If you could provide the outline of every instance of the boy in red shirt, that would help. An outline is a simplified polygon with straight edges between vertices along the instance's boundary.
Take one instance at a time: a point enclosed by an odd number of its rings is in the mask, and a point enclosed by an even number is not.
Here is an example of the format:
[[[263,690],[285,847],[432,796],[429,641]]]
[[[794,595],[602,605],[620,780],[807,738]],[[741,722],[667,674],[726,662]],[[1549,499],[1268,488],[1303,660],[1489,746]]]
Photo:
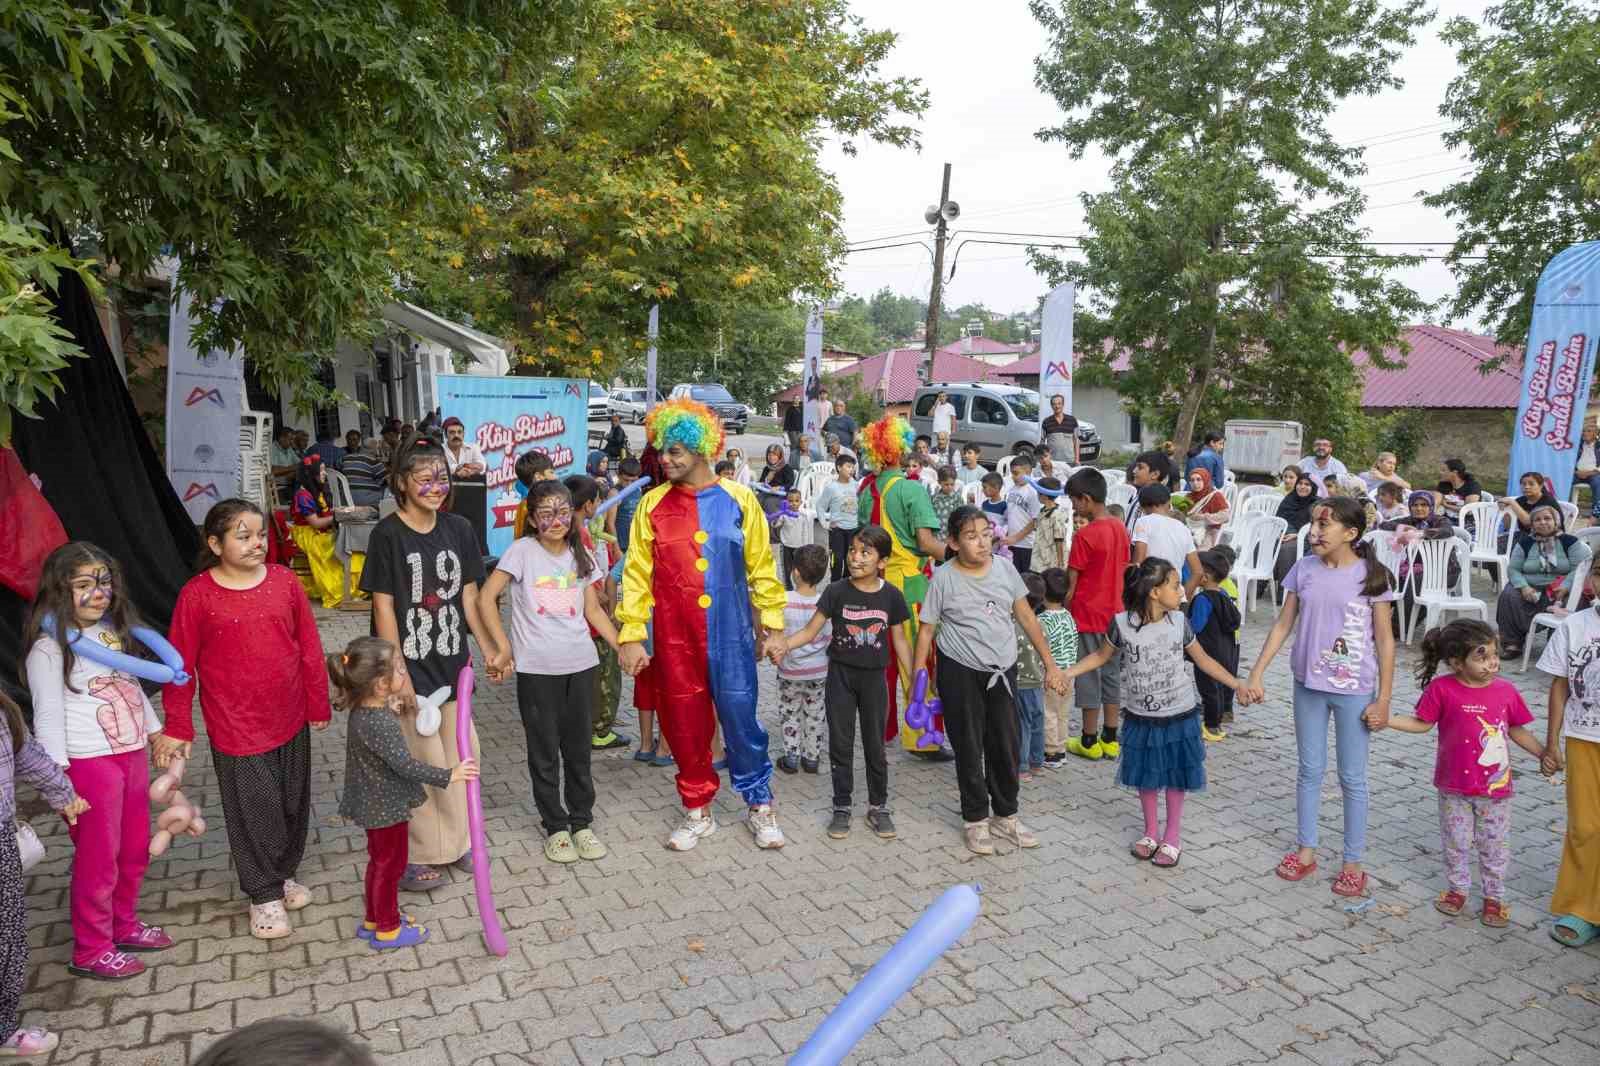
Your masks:
[[[1076,514],[1088,517],[1088,523],[1074,535],[1068,561],[1068,605],[1079,632],[1079,658],[1088,657],[1106,642],[1107,629],[1122,605],[1123,576],[1130,560],[1130,537],[1122,522],[1109,515],[1106,509],[1106,481],[1097,469],[1087,468],[1075,472],[1064,487]],[[1116,758],[1120,753],[1117,731],[1120,697],[1120,655],[1115,655],[1098,669],[1076,679],[1075,687],[1076,703],[1083,717],[1082,736],[1067,740],[1066,751],[1086,759]],[[1097,729],[1102,708],[1104,713],[1104,731]]]

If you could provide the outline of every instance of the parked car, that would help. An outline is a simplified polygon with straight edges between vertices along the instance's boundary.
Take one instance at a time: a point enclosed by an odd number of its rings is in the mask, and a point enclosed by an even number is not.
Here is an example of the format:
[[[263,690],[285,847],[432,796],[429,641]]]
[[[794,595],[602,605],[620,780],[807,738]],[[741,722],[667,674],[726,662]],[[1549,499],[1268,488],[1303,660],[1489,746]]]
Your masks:
[[[618,415],[626,422],[643,424],[647,413],[646,389],[642,388],[622,388],[611,391],[609,398],[609,413]],[[663,399],[657,391],[654,398],[657,404]]]
[[[606,421],[609,417],[609,393],[602,385],[591,380],[589,384],[589,389],[587,415],[589,421]]]
[[[985,382],[935,383],[919,388],[913,400],[910,422],[915,434],[932,436],[932,411],[938,393],[945,393],[956,412],[951,435],[952,443],[959,447],[975,442],[979,448],[981,461],[993,464],[1004,456],[1035,451],[1040,445],[1040,396],[1036,391],[1010,385]],[[1099,457],[1102,443],[1096,428],[1091,422],[1080,421],[1078,429],[1079,459],[1083,464]]]
[[[748,415],[746,406],[737,401],[722,384],[714,383],[684,383],[674,387],[669,398],[690,398],[711,408],[718,416],[726,430],[734,434],[745,434],[748,424]]]

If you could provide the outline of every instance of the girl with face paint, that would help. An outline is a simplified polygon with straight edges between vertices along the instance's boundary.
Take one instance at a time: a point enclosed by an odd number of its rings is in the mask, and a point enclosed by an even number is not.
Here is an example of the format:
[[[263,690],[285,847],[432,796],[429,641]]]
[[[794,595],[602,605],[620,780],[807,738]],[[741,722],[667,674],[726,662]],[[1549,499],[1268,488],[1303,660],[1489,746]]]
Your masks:
[[[311,892],[295,880],[307,838],[310,816],[310,731],[325,729],[331,716],[328,681],[321,641],[310,603],[295,574],[285,566],[266,564],[267,519],[252,502],[231,498],[212,506],[203,523],[199,573],[184,586],[175,608],[170,640],[189,666],[191,680],[164,687],[163,705],[168,717],[166,733],[155,741],[156,764],[164,768],[175,758],[188,759],[196,733],[191,710],[198,687],[233,863],[249,907],[251,934],[260,939],[284,937],[292,932],[288,914],[311,904]]]
[[[25,664],[40,744],[66,775],[89,808],[69,831],[76,849],[69,896],[74,943],[69,972],[103,981],[130,978],[144,971],[144,965],[128,952],[161,951],[174,943],[160,928],[144,924],[136,915],[140,889],[149,860],[149,738],[163,727],[135,677],[74,653],[69,641],[75,633],[118,652],[132,652],[132,611],[125,598],[119,567],[109,555],[87,542],[73,542],[56,549],[45,562],[25,638],[29,649]]]

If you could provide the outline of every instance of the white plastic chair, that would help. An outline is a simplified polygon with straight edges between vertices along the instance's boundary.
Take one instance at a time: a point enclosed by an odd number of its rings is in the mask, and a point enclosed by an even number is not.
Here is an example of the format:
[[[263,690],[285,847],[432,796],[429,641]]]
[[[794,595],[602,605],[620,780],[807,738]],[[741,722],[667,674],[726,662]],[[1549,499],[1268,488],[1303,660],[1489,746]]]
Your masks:
[[[1511,513],[1500,508],[1494,503],[1481,501],[1463,506],[1461,516],[1463,528],[1471,527],[1472,535],[1469,556],[1471,567],[1495,565],[1496,592],[1503,589],[1508,579],[1511,534],[1515,532],[1515,518]],[[1502,534],[1506,534],[1503,550],[1501,546]]]
[[[1000,458],[996,464],[995,471],[1005,478],[1009,477],[1009,472],[1014,456],[1008,454]]]
[[[1579,516],[1579,509],[1576,503],[1561,501],[1558,504],[1561,510],[1563,517],[1563,528],[1570,531]]]
[[[1419,540],[1410,545],[1407,554],[1413,576],[1421,565],[1421,576],[1414,586],[1414,613],[1402,628],[1403,638],[1409,644],[1419,631],[1425,633],[1429,622],[1449,612],[1475,615],[1488,623],[1488,609],[1486,604],[1471,595],[1469,583],[1470,551],[1466,543],[1455,536],[1441,539]],[[1458,565],[1458,574],[1453,585],[1449,579],[1450,564],[1454,560]]]
[[[974,481],[963,485],[961,489],[964,505],[979,506],[983,498],[982,483]]]
[[[1593,556],[1581,563],[1572,573],[1572,583],[1568,591],[1565,604],[1566,614],[1558,615],[1550,611],[1542,612],[1535,616],[1524,644],[1521,672],[1525,673],[1531,660],[1534,639],[1541,628],[1555,629],[1563,623],[1566,617],[1579,609],[1583,592],[1587,585],[1589,575],[1593,561]]]
[[[1308,536],[1312,525],[1308,522],[1301,526],[1296,535],[1295,561],[1297,562],[1304,557],[1306,551]]]
[[[1122,506],[1125,512],[1132,508],[1137,498],[1137,490],[1133,485],[1123,483],[1107,487],[1107,505],[1118,504]]]
[[[354,506],[353,495],[347,478],[341,472],[330,467],[325,467],[329,497],[333,508],[345,508]]]
[[[1122,484],[1126,483],[1126,476],[1125,471],[1118,469],[1104,469],[1101,472],[1108,486]]]
[[[1281,541],[1287,531],[1288,522],[1281,518],[1256,516],[1245,528],[1242,544],[1231,574],[1239,588],[1241,600],[1247,615],[1253,607],[1253,593],[1258,584],[1264,584],[1268,587],[1272,602],[1276,604],[1277,582],[1274,574]]]
[[[1236,477],[1235,472],[1231,469],[1225,469],[1224,476],[1224,482],[1225,486],[1232,486],[1236,484]]]

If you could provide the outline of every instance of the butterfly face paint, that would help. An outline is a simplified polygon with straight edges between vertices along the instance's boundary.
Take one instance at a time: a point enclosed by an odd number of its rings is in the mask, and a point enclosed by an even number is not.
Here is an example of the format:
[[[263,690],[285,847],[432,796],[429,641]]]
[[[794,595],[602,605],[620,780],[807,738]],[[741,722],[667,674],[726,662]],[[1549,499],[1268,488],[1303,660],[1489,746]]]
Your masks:
[[[103,565],[82,566],[72,580],[70,585],[79,623],[85,625],[95,623],[110,607],[114,598],[114,580],[110,570]]]
[[[573,512],[570,506],[563,505],[558,507],[542,506],[533,513],[535,526],[541,535],[549,534],[554,537],[564,536],[566,530],[571,524]]]

